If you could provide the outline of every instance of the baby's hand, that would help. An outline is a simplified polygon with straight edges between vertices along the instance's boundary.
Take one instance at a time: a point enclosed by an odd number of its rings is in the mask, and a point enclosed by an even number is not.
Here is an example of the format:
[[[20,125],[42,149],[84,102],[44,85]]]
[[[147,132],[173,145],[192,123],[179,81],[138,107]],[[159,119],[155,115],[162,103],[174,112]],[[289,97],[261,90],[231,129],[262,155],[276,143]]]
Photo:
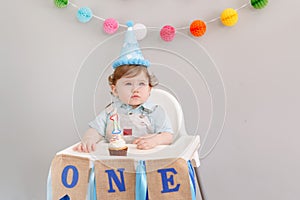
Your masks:
[[[145,150],[154,148],[154,147],[158,145],[157,138],[156,139],[155,135],[150,135],[149,137],[149,135],[145,137],[141,137],[133,141],[134,142],[132,143],[137,145],[137,149]]]
[[[87,130],[80,144],[76,145],[73,149],[75,151],[89,153],[93,151],[95,151],[96,147],[96,143],[100,141],[100,140],[104,138],[99,134],[98,133],[95,129],[91,128]]]
[[[93,151],[95,151],[96,147],[96,143],[92,141],[83,141],[79,144],[77,145],[72,149],[75,151],[87,153],[89,153]]]

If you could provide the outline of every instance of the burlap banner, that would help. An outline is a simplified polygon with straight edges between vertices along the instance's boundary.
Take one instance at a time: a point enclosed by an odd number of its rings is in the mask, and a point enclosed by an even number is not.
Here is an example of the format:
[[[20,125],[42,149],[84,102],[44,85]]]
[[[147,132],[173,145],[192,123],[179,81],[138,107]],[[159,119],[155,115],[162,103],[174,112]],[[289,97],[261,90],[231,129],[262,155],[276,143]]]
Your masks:
[[[187,163],[184,159],[178,158],[179,159],[174,159],[152,160],[146,161],[147,180],[148,186],[148,192],[149,200],[167,199],[186,200],[192,199],[191,194],[189,176],[189,172]]]
[[[52,191],[52,200],[71,199],[78,199],[82,200],[86,199],[87,189],[88,189],[89,169],[89,159],[75,156],[65,155],[57,155],[53,160],[51,166]]]
[[[114,200],[135,200],[135,173],[134,160],[122,159],[119,160],[115,159],[113,160],[107,160],[95,161],[95,172],[96,188],[97,200],[107,200],[105,199]]]

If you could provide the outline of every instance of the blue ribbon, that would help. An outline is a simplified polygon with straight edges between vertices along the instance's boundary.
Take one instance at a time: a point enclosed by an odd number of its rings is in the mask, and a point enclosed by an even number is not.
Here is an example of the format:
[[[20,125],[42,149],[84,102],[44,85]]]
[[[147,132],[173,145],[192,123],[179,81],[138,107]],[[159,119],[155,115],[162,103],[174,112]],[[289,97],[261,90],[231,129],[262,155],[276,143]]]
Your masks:
[[[52,200],[52,186],[51,171],[51,167],[49,170],[47,181],[47,200]]]
[[[51,167],[49,170],[47,181],[47,200],[52,200],[52,186],[51,171]]]
[[[89,179],[88,186],[88,190],[87,199],[90,200],[97,200],[96,193],[96,185],[95,180],[94,165],[92,165],[91,169],[90,167]]]
[[[138,200],[148,200],[148,196],[147,179],[146,172],[145,161],[141,160],[139,160],[137,165],[136,172],[136,195],[135,199]]]
[[[189,172],[190,188],[191,190],[192,200],[196,200],[196,190],[195,179],[195,175],[194,170],[193,168],[190,160],[187,161]]]

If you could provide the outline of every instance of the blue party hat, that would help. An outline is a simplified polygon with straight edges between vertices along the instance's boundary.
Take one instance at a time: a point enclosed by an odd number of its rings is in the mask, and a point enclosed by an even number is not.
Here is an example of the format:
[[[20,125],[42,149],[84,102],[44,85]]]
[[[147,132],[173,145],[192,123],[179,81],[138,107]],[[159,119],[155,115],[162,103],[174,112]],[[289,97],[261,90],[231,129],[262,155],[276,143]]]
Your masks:
[[[128,29],[125,35],[125,38],[124,43],[122,48],[120,57],[113,63],[112,67],[115,69],[120,66],[125,65],[141,65],[147,67],[151,66],[150,65],[150,62],[147,60],[145,60],[139,47],[134,30],[133,29],[133,24],[130,20],[130,22],[127,22]]]

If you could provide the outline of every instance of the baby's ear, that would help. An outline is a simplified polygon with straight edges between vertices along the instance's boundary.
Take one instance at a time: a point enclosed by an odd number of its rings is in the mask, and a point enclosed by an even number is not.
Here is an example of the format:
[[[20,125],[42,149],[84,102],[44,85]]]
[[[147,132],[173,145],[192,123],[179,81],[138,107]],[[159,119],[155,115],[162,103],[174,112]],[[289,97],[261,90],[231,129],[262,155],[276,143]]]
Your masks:
[[[117,92],[116,87],[115,85],[111,85],[111,93],[115,96],[117,97],[118,96]]]

